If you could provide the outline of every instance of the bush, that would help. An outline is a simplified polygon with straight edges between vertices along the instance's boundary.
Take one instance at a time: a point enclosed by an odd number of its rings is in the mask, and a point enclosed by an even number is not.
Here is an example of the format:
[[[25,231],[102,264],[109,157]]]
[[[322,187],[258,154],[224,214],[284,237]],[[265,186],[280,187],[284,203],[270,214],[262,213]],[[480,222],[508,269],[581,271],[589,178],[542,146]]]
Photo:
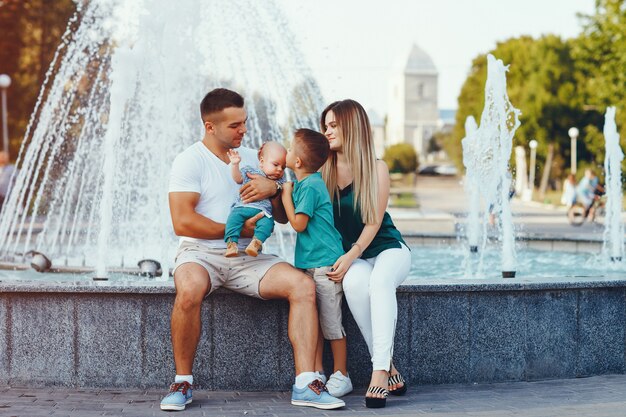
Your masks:
[[[387,148],[383,157],[383,159],[389,168],[390,172],[395,173],[409,173],[416,172],[418,167],[417,153],[411,144],[396,144]]]

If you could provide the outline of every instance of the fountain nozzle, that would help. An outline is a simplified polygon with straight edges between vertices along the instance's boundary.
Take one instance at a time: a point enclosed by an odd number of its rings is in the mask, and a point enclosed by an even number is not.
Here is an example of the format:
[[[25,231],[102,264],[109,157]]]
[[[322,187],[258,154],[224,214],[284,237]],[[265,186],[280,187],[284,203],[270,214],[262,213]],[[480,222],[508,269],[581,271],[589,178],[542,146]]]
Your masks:
[[[39,272],[43,273],[49,271],[52,265],[50,259],[40,252],[34,251],[29,252],[32,256],[30,264],[32,268]]]
[[[517,271],[502,271],[502,277],[505,278],[515,278],[516,272]]]
[[[478,253],[478,246],[472,245],[470,247],[470,253]]]
[[[137,262],[140,269],[140,275],[146,277],[152,278],[155,277],[161,268],[160,263],[154,260],[150,259],[144,259]]]

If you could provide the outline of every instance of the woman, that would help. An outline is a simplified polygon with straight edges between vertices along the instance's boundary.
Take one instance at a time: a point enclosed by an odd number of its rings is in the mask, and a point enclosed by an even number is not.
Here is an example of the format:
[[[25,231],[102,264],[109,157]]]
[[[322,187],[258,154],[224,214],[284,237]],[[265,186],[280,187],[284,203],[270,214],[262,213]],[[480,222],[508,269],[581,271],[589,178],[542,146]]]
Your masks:
[[[342,236],[345,253],[333,266],[335,271],[327,274],[334,281],[343,281],[344,292],[351,312],[363,335],[372,358],[373,369],[370,384],[366,396],[366,406],[370,408],[385,407],[387,394],[402,395],[406,392],[406,384],[392,363],[393,345],[397,316],[396,287],[405,280],[409,272],[411,260],[410,252],[386,211],[390,184],[388,168],[384,162],[376,159],[369,120],[364,108],[354,100],[343,100],[329,105],[321,114],[321,128],[329,141],[331,153],[327,162],[322,168],[322,174],[333,202],[335,226]]]

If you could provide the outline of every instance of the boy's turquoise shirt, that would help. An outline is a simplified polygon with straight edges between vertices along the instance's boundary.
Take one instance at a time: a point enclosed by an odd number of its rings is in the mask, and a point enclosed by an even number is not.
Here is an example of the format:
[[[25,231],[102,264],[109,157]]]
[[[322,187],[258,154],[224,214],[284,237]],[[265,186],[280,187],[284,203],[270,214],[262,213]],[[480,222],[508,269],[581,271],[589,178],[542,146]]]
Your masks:
[[[344,254],[340,233],[334,228],[333,207],[327,189],[320,173],[313,173],[302,180],[295,182],[292,196],[296,214],[302,213],[309,217],[308,225],[304,231],[297,234],[295,253],[295,267],[303,269],[332,266],[338,258]]]

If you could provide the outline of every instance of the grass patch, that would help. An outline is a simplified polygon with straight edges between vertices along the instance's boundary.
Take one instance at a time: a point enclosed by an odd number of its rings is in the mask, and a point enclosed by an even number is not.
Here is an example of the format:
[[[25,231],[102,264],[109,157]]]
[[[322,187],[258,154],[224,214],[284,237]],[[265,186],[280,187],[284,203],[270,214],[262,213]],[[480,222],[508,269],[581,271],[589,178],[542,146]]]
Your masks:
[[[419,204],[416,197],[414,193],[410,192],[402,192],[396,193],[391,194],[390,199],[390,206],[394,207],[405,208],[418,208]]]

